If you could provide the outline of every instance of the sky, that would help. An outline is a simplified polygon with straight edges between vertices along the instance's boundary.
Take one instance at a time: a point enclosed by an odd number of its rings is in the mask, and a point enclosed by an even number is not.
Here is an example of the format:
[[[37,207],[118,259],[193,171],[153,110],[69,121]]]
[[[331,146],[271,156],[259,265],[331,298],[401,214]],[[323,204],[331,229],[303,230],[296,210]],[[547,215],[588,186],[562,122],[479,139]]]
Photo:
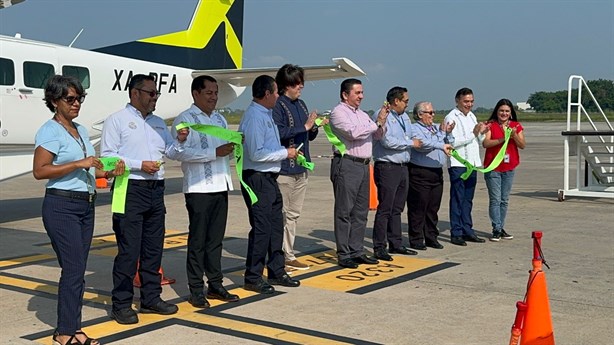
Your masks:
[[[460,87],[469,87],[474,91],[475,107],[492,108],[500,98],[507,98],[514,102],[525,102],[533,92],[566,90],[569,75],[582,75],[585,80],[606,79],[614,80],[614,0],[300,0],[245,0],[243,43],[243,67],[278,67],[288,62],[302,66],[330,64],[333,57],[348,57],[368,74],[362,78],[365,95],[362,105],[363,110],[377,109],[384,100],[387,92],[393,86],[408,87],[411,105],[418,101],[431,101],[437,110],[454,108],[454,95]],[[68,45],[83,27],[83,32],[73,46],[79,48],[90,49],[186,29],[198,0],[28,0],[23,3],[0,10],[0,34],[12,35],[19,31],[26,38]],[[322,111],[332,108],[339,102],[339,80],[307,83],[301,97],[311,109]],[[239,99],[228,106],[232,108],[245,108],[251,99],[248,89]]]

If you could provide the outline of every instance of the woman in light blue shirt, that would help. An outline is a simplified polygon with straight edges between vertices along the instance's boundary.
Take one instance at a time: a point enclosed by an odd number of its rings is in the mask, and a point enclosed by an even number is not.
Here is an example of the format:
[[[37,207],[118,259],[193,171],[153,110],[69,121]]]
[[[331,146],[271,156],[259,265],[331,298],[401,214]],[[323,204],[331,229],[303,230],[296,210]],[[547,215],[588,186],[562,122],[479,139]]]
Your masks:
[[[33,167],[33,174],[36,179],[48,179],[42,210],[42,217],[45,228],[62,269],[58,290],[57,327],[53,337],[53,345],[60,345],[76,343],[96,345],[100,344],[97,340],[89,338],[81,329],[81,314],[86,264],[92,238],[94,225],[95,177],[108,178],[123,174],[124,166],[122,161],[115,170],[107,172],[102,171],[103,165],[94,155],[95,151],[90,141],[86,128],[72,121],[79,115],[80,108],[85,99],[85,92],[79,81],[72,77],[57,75],[49,79],[45,88],[45,104],[55,115],[43,124],[36,134]]]

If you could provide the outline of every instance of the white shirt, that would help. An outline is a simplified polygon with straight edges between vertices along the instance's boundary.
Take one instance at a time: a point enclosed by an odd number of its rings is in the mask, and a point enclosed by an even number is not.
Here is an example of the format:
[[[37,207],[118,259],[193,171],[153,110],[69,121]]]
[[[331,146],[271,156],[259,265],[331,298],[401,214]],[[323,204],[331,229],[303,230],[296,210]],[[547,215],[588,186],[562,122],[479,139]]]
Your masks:
[[[173,147],[180,144],[172,138],[163,119],[153,114],[148,114],[144,119],[139,111],[128,103],[125,108],[109,116],[104,122],[101,140],[101,157],[118,157],[122,159],[130,170],[129,179],[145,180],[152,179],[161,181],[164,177],[163,165],[153,176],[140,170],[143,161],[162,161],[164,155]]]
[[[472,131],[478,122],[474,114],[470,112],[466,115],[461,112],[458,108],[454,108],[445,118],[445,122],[446,124],[454,122],[455,126],[452,132],[453,139],[449,142],[461,156],[473,165],[477,167],[482,167],[482,162],[480,156],[480,149],[481,143],[484,139],[484,135],[480,134],[477,138]],[[448,167],[463,167],[465,166],[453,157],[448,157],[447,161]]]
[[[185,143],[168,152],[168,157],[182,162],[181,166],[184,175],[183,182],[183,193],[212,193],[233,190],[233,186],[230,173],[230,159],[231,155],[223,157],[216,157],[216,148],[228,142],[214,136],[203,134],[191,129]],[[209,116],[200,110],[196,105],[192,104],[190,108],[179,114],[175,119],[171,128],[172,138],[177,136],[176,125],[180,123],[197,123],[216,126],[228,129],[227,121],[222,115],[215,111]]]

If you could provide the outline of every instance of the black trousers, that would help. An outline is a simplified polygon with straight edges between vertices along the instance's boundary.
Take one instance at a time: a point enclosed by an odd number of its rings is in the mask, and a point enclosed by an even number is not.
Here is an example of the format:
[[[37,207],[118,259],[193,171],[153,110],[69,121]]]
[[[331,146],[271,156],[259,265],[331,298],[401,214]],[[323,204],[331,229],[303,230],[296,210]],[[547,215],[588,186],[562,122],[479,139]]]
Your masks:
[[[443,168],[436,168],[422,167],[410,163],[409,172],[409,191],[407,201],[408,207],[409,240],[411,244],[434,243],[437,239],[439,232],[437,228],[438,220],[438,213],[442,199],[443,187]]]
[[[189,228],[186,269],[189,287],[191,291],[202,292],[204,288],[203,275],[207,277],[209,286],[218,287],[222,285],[223,276],[221,267],[222,243],[225,233],[228,209],[228,191],[213,193],[185,193],[185,198],[189,219]]]
[[[114,260],[112,300],[114,310],[126,308],[131,306],[134,293],[133,288],[133,280],[137,271],[137,262],[140,262],[138,272],[141,283],[141,305],[150,306],[160,301],[161,285],[161,277],[159,271],[161,264],[163,249],[165,221],[164,188],[163,181],[147,181],[129,180],[124,214],[113,213],[113,227],[118,247],[118,253]]]
[[[364,242],[369,206],[369,180],[370,176],[368,164],[353,161],[336,155],[332,160],[331,165],[330,179],[333,185],[334,195],[335,199],[334,204],[334,231],[336,243],[338,260],[340,260],[362,256],[364,249]]]
[[[278,174],[257,172],[252,170],[243,170],[243,180],[251,188],[258,198],[258,202],[252,205],[246,190],[242,187],[242,194],[248,210],[251,229],[248,236],[248,248],[246,260],[246,269],[244,277],[245,283],[256,283],[262,278],[265,262],[268,270],[268,278],[278,278],[285,274],[285,268],[284,253],[282,249],[283,241],[283,232],[282,197],[276,179]],[[266,260],[268,254],[268,262]]]
[[[391,249],[399,249],[402,245],[401,216],[404,209],[408,190],[408,170],[406,165],[395,164],[382,162],[376,162],[374,168],[374,180],[377,188],[378,204],[377,211],[375,217],[373,231],[373,247],[374,251],[386,248],[386,240]]]
[[[61,270],[58,289],[57,320],[57,330],[59,334],[68,335],[74,334],[76,330],[81,329],[82,302],[85,285],[84,277],[88,256],[93,234],[95,210],[94,204],[83,200],[77,200],[55,195],[46,195],[43,201],[42,212],[43,223],[57,257]]]

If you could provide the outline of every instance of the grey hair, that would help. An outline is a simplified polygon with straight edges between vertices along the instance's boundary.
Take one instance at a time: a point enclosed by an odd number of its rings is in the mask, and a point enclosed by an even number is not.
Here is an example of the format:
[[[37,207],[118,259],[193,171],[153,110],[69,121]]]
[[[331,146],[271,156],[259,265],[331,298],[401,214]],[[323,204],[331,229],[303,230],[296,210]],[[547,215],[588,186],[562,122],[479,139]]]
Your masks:
[[[428,104],[432,105],[432,103],[427,101],[420,101],[416,103],[413,109],[413,116],[414,120],[418,121],[420,120],[419,116],[418,116],[420,112],[424,111],[424,110]]]

